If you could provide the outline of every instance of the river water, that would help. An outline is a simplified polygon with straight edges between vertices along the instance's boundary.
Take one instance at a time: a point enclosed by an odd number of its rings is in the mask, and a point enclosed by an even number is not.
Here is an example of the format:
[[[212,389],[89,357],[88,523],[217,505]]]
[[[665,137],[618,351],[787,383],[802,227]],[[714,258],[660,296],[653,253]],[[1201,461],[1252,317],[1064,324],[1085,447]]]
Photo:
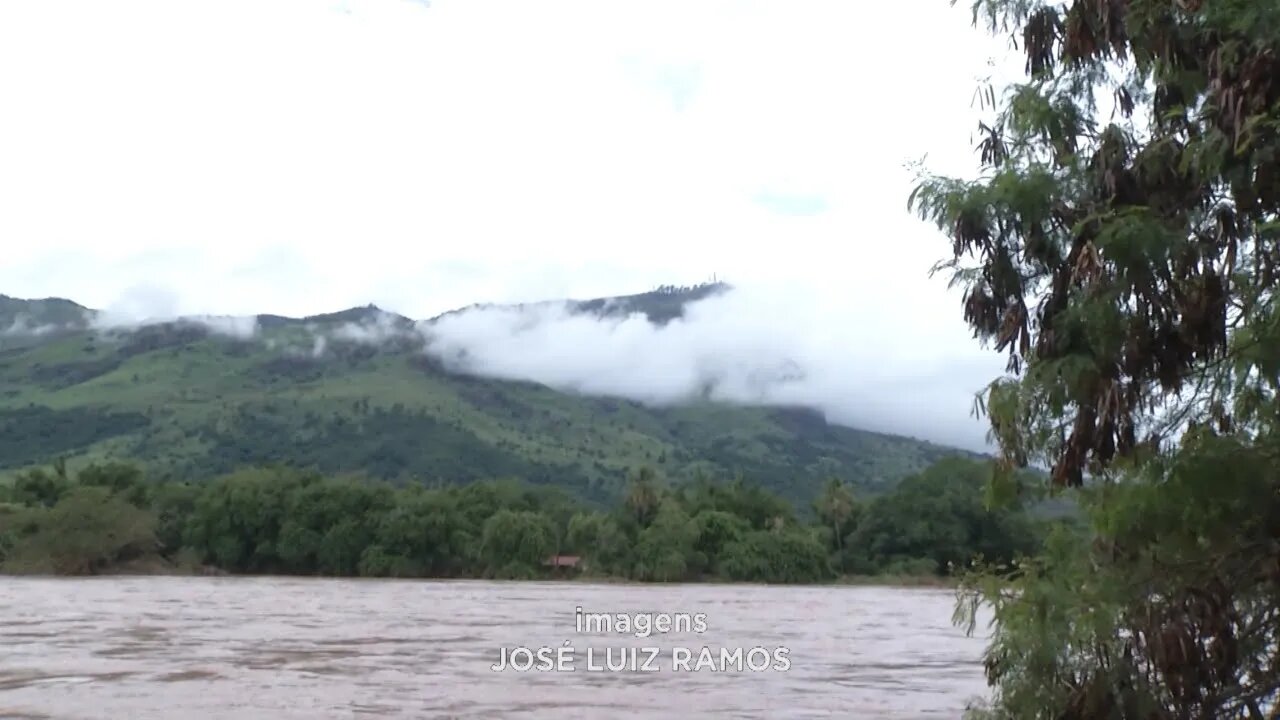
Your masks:
[[[979,661],[985,641],[951,626],[952,591],[855,587],[772,587],[729,585],[636,585],[247,578],[110,577],[86,579],[0,579],[0,718],[104,719],[483,718],[735,717],[740,718],[958,718],[969,698],[986,694]],[[687,613],[649,621],[669,631],[646,636],[585,626],[594,613]],[[529,670],[493,669],[504,649],[562,647]],[[516,651],[517,666],[528,662]]]

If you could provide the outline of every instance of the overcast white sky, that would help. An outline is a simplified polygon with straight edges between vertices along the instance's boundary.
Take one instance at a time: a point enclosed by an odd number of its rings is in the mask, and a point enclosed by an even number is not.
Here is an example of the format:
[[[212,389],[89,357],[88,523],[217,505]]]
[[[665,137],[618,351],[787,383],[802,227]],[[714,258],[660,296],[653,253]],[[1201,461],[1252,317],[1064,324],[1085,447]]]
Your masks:
[[[99,309],[139,302],[161,313],[308,315],[370,302],[418,318],[464,304],[634,293],[659,284],[696,282],[716,273],[750,293],[746,306],[771,317],[751,330],[768,338],[781,326],[824,348],[826,365],[888,372],[902,382],[882,402],[934,382],[962,385],[966,414],[970,394],[1002,364],[975,347],[960,319],[959,297],[925,272],[949,247],[945,239],[905,210],[911,176],[903,164],[928,153],[932,169],[972,173],[973,90],[1002,44],[969,27],[969,9],[938,0],[862,3],[845,0],[700,1],[356,0],[8,0],[0,8],[0,178],[0,292],[21,297],[65,296]]]

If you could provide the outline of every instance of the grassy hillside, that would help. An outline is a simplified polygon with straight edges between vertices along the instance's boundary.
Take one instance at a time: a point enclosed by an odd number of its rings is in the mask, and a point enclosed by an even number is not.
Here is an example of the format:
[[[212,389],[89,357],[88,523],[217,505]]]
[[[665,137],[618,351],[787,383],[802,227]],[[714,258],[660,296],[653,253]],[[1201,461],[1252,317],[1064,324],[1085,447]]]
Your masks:
[[[867,490],[876,490],[954,451],[926,443],[830,425],[817,413],[803,409],[752,408],[700,403],[660,410],[620,399],[575,396],[530,383],[490,380],[452,373],[421,352],[412,321],[369,307],[301,319],[259,315],[256,335],[237,338],[191,320],[153,325],[130,331],[92,330],[65,300],[22,301],[0,297],[0,324],[12,329],[0,335],[0,475],[65,456],[73,466],[105,457],[139,460],[157,476],[201,480],[248,464],[283,463],[313,466],[326,473],[354,473],[407,482],[452,483],[506,475],[566,487],[590,502],[612,499],[632,469],[648,464],[675,483],[692,477],[741,475],[805,504],[825,478],[837,475]],[[657,323],[679,316],[683,303],[721,288],[704,287],[577,303],[582,312],[645,312]]]

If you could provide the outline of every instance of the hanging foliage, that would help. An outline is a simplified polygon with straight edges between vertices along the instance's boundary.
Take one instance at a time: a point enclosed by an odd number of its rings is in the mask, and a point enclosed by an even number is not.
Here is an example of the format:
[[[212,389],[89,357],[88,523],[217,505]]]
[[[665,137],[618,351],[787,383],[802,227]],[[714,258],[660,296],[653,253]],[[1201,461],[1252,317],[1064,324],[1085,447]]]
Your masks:
[[[976,182],[925,176],[910,198],[911,207],[951,237],[952,254],[942,265],[964,289],[963,316],[978,338],[1008,355],[1007,376],[994,380],[979,400],[1006,467],[1047,467],[1052,489],[1070,489],[1090,511],[1087,529],[1061,532],[1041,556],[1027,560],[1012,574],[993,571],[970,578],[967,609],[987,601],[995,607],[996,627],[986,669],[996,695],[987,715],[1012,718],[1273,718],[1280,681],[1275,649],[1280,643],[1280,403],[1280,320],[1275,295],[1280,248],[1280,3],[1273,0],[980,0],[974,7],[974,23],[1010,36],[1026,57],[1025,78],[1000,97],[987,89],[994,117],[982,125],[978,151],[985,171]]]

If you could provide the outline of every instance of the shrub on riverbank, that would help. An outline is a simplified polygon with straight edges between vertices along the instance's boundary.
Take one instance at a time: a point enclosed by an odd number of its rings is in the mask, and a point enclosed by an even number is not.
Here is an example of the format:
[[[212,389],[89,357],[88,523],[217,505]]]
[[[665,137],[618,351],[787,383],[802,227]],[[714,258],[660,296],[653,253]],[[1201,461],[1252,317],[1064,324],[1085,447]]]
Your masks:
[[[150,512],[124,501],[103,487],[78,486],[68,489],[52,507],[27,507],[4,516],[7,540],[4,567],[10,572],[50,574],[92,574],[155,552],[155,518]]]

